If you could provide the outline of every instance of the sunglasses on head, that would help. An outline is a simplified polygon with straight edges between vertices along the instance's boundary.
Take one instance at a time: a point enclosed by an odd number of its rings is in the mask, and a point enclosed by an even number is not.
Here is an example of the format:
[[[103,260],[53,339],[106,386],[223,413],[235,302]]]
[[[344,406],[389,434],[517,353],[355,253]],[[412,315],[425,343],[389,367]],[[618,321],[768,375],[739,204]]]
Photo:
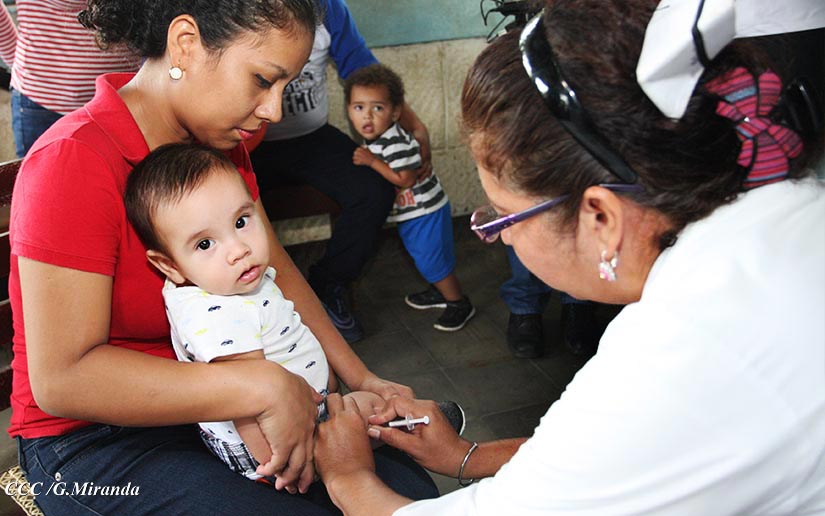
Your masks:
[[[543,11],[531,19],[522,31],[519,43],[523,65],[529,77],[554,116],[579,144],[583,147],[604,167],[623,182],[629,184],[635,183],[638,177],[636,173],[598,131],[588,114],[580,102],[576,93],[564,77],[558,63],[556,62],[552,48],[547,40],[542,17]]]
[[[522,31],[519,43],[524,68],[547,106],[554,116],[577,142],[622,183],[605,183],[597,185],[619,192],[639,192],[645,189],[636,183],[638,175],[601,135],[580,102],[575,92],[564,77],[547,40],[542,19],[543,11],[531,19]],[[471,217],[471,228],[484,242],[491,243],[496,241],[504,229],[544,212],[566,200],[570,195],[564,195],[538,203],[520,212],[500,217],[492,206],[485,206],[475,210]]]

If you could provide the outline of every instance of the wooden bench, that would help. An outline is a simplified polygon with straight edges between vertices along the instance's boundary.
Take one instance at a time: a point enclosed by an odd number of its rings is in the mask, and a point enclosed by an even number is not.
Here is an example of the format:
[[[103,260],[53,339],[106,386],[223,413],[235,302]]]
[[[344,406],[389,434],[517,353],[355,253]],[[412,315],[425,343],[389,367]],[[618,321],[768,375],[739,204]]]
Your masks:
[[[10,398],[12,383],[12,371],[10,365],[12,354],[12,338],[13,334],[11,306],[8,297],[8,280],[10,264],[9,215],[14,183],[21,160],[0,163],[0,434],[0,490],[5,490],[6,486],[16,487],[25,482],[25,476],[18,464],[16,442],[7,435],[6,430],[9,425],[11,415]],[[0,515],[42,515],[32,496],[18,493],[12,496],[6,496],[4,491],[0,496]]]
[[[16,442],[6,434],[11,415],[10,400],[12,385],[12,372],[11,368],[13,331],[11,306],[8,297],[8,280],[10,265],[9,214],[14,182],[22,160],[14,160],[0,164],[0,434],[0,492],[8,485],[15,486],[20,482],[25,482],[24,474],[18,465]],[[261,198],[270,220],[279,220],[325,214],[337,215],[341,208],[332,199],[310,186],[285,184],[275,189],[261,193]],[[32,496],[6,496],[4,492],[0,494],[0,516],[42,515]]]

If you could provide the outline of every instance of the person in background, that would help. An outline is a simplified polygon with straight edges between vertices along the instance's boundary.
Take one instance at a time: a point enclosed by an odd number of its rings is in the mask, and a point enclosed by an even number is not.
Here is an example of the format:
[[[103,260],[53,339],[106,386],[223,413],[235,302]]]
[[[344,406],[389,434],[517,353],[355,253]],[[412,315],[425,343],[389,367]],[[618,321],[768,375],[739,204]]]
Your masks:
[[[554,290],[539,279],[522,264],[512,247],[507,245],[506,250],[511,272],[511,278],[504,282],[500,289],[500,295],[510,311],[506,336],[508,347],[513,355],[518,358],[537,358],[543,356],[545,349],[545,341],[542,315]],[[565,293],[560,291],[562,343],[574,355],[592,355],[596,351],[599,335],[595,314],[596,304],[588,301],[580,301]]]
[[[808,131],[803,120],[821,116],[797,102],[793,77],[779,77],[761,51],[746,41],[735,41],[707,60],[696,87],[688,87],[684,115],[675,119],[647,97],[637,81],[636,67],[656,4],[647,0],[547,0],[544,12],[529,22],[522,33],[505,34],[482,51],[469,72],[462,93],[462,121],[481,182],[496,215],[476,218],[472,227],[487,242],[499,237],[514,248],[526,267],[546,284],[579,298],[626,305],[603,334],[597,354],[584,365],[529,438],[477,443],[458,438],[429,402],[394,398],[366,431],[352,404],[332,395],[327,401],[331,419],[319,425],[315,462],[333,500],[349,516],[477,515],[786,516],[825,514],[825,324],[825,267],[825,187],[807,167],[822,156],[823,131]],[[367,433],[404,450],[432,471],[457,477],[461,485],[482,481],[434,500],[409,501],[384,485],[374,474]],[[430,424],[409,434],[380,426],[387,419],[406,413],[430,418]],[[722,10],[727,17],[748,4],[737,2]],[[689,11],[682,21],[690,28],[697,16]],[[779,13],[800,14],[785,4]]]
[[[283,182],[311,185],[335,200],[342,210],[335,223],[323,257],[310,267],[308,281],[322,302],[332,321],[349,343],[362,339],[364,332],[350,306],[349,286],[357,279],[366,263],[374,253],[379,232],[393,204],[395,189],[392,185],[366,167],[353,164],[352,157],[356,145],[350,137],[328,123],[327,64],[331,58],[341,79],[346,79],[355,69],[378,62],[358,31],[344,0],[318,0],[324,19],[317,29],[310,59],[300,74],[285,90],[283,105],[283,120],[268,126],[263,140],[254,150],[251,156],[261,190],[266,191]],[[418,174],[424,178],[431,170],[431,154],[428,130],[406,102],[402,109],[399,122],[421,145],[422,164]]]
[[[404,103],[404,87],[402,79],[391,69],[381,64],[372,64],[354,71],[345,81],[344,92],[349,119],[358,134],[364,138],[364,145],[355,149],[352,159],[353,164],[367,166],[397,188],[395,203],[387,221],[396,223],[403,244],[414,261],[419,272],[431,285],[427,290],[405,296],[407,306],[421,310],[439,308],[444,310],[433,326],[440,331],[458,331],[475,315],[475,309],[469,299],[463,292],[455,271],[455,257],[450,203],[442,186],[435,173],[419,180],[417,172],[421,165],[420,147],[417,141],[397,123]]]
[[[12,124],[17,156],[23,158],[36,139],[60,117],[81,107],[94,96],[96,77],[104,73],[137,71],[141,59],[125,46],[113,45],[103,51],[97,44],[93,33],[78,22],[77,15],[86,5],[86,0],[17,0],[17,28],[4,3],[0,12],[0,57],[11,69],[11,102]]]
[[[97,496],[92,492],[40,492],[36,502],[47,515],[110,514],[223,514],[320,515],[336,514],[322,484],[314,483],[306,494],[296,495],[248,480],[225,467],[202,444],[196,422],[253,418],[270,446],[277,489],[296,483],[313,461],[314,433],[321,396],[299,377],[268,360],[236,360],[206,363],[176,361],[162,295],[163,276],[146,261],[146,249],[127,219],[123,198],[126,180],[135,165],[160,145],[195,141],[227,153],[251,194],[257,219],[267,222],[244,141],[265,123],[280,120],[283,90],[300,72],[309,56],[318,16],[315,0],[90,0],[80,19],[104,45],[124,43],[145,59],[137,73],[105,74],[97,78],[95,96],[87,105],[57,121],[38,139],[22,163],[15,185],[10,220],[11,249],[9,291],[14,322],[12,414],[9,434],[18,439],[20,465],[32,485],[137,486],[140,496]],[[376,377],[361,361],[335,329],[313,293],[267,223],[270,264],[278,272],[276,284],[320,342],[329,364],[349,389],[373,392],[384,398],[413,395],[411,388]],[[402,453],[383,445],[375,459],[386,480],[413,498],[433,497],[438,491],[425,472]]]

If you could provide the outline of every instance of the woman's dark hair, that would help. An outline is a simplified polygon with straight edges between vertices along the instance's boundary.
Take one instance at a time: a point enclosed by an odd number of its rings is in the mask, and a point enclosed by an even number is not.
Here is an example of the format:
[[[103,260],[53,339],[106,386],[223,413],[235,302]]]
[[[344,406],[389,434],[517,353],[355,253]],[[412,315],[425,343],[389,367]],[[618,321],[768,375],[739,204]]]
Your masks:
[[[353,86],[384,86],[387,88],[390,102],[394,107],[403,105],[404,101],[404,87],[403,82],[399,75],[387,66],[377,63],[357,69],[351,73],[344,82],[344,90],[345,100],[347,104],[350,102],[351,91]]]
[[[688,224],[706,216],[741,193],[747,170],[737,164],[740,145],[733,122],[714,113],[718,98],[704,92],[701,84],[741,65],[757,75],[766,69],[766,57],[750,42],[737,42],[728,46],[705,71],[682,119],[670,120],[647,98],[636,81],[635,70],[649,20],[657,4],[648,0],[548,0],[543,20],[549,42],[563,73],[600,132],[638,174],[645,192],[626,194],[641,205],[656,209],[667,217],[672,228],[657,237],[660,248],[671,246],[679,232]],[[574,225],[582,195],[589,186],[619,181],[604,168],[555,120],[523,68],[517,31],[501,36],[480,54],[467,76],[462,93],[462,128],[480,165],[522,193],[545,198],[571,193],[570,199],[558,207],[563,223]],[[789,178],[801,177],[812,154],[806,144],[806,153],[792,162]]]
[[[102,48],[118,44],[124,44],[141,56],[147,58],[162,57],[166,47],[168,26],[173,19],[182,14],[190,14],[197,23],[204,46],[210,51],[219,52],[245,31],[259,32],[271,28],[282,30],[303,30],[313,34],[320,17],[316,0],[88,0],[87,8],[78,15],[80,23],[96,32],[98,43]]]
[[[158,207],[164,204],[176,202],[199,186],[211,174],[224,172],[237,174],[237,168],[224,153],[204,145],[189,143],[175,143],[159,146],[134,167],[127,179],[124,195],[124,200],[127,216],[139,237],[147,249],[166,251],[154,223],[154,217]]]

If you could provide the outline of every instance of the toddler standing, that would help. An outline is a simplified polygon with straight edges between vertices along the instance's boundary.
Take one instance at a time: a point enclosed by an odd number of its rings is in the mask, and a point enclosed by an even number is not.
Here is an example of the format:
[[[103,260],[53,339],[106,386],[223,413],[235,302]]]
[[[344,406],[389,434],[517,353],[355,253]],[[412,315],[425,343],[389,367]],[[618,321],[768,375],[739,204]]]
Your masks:
[[[475,315],[475,310],[468,297],[464,295],[455,273],[455,257],[450,207],[448,198],[435,174],[419,179],[416,173],[421,161],[418,142],[397,123],[404,103],[404,88],[401,78],[385,65],[374,64],[356,70],[345,81],[344,89],[349,118],[356,131],[365,139],[365,145],[356,149],[353,156],[353,164],[368,166],[398,188],[396,199],[387,221],[398,223],[399,235],[421,274],[431,285],[428,290],[406,296],[404,301],[414,309],[442,308],[443,312],[434,325],[436,329],[444,331],[458,331]]]

